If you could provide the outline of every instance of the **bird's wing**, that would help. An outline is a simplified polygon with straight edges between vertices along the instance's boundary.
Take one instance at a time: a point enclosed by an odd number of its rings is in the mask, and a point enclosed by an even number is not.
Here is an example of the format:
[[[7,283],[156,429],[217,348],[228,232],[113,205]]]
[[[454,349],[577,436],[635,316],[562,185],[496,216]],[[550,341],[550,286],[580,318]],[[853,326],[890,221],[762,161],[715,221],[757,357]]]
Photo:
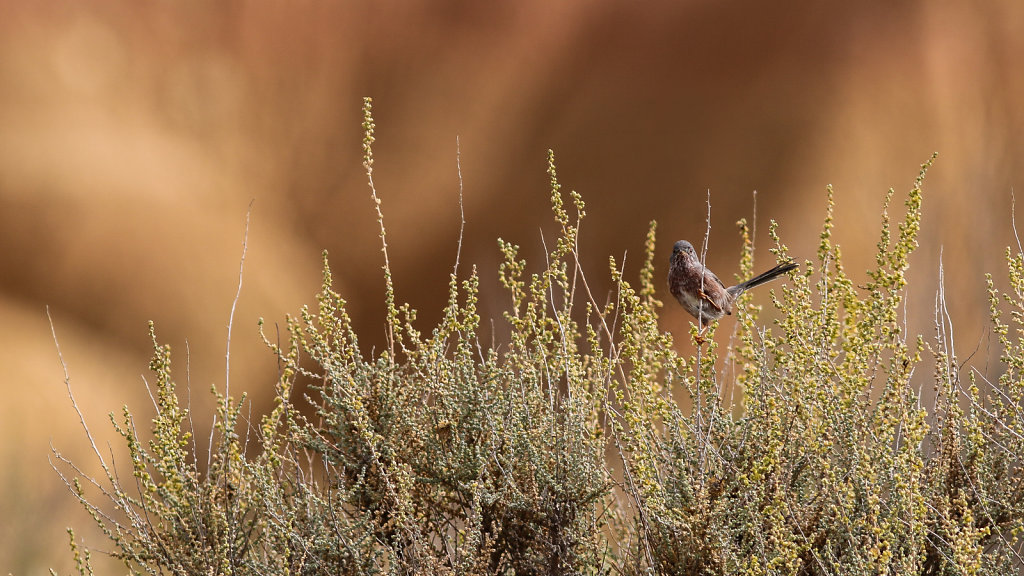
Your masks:
[[[714,283],[723,289],[726,288],[720,279],[712,272],[706,268],[704,269],[704,280],[705,284]],[[709,303],[717,310],[721,312],[722,308],[720,304],[714,300],[703,290],[700,295],[702,299],[703,299]]]
[[[727,288],[722,281],[711,271],[705,268],[705,282],[706,284],[709,280],[715,282],[719,286],[723,288]]]

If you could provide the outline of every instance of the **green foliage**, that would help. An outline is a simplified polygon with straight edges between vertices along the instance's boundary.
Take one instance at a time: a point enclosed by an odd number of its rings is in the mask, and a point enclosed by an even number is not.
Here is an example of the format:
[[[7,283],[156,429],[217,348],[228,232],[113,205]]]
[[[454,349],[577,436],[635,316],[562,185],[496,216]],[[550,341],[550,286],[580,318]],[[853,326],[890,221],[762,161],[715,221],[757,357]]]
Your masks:
[[[377,214],[384,259],[387,349],[375,354],[362,349],[324,253],[324,276],[316,307],[288,320],[286,344],[267,343],[282,365],[275,406],[255,427],[240,422],[241,401],[220,396],[207,463],[200,465],[189,412],[178,404],[168,348],[154,341],[155,407],[150,440],[143,442],[128,408],[114,425],[127,446],[133,478],[121,478],[96,450],[106,476],[94,480],[57,455],[72,472],[68,484],[113,544],[113,553],[133,574],[795,574],[1017,574],[1021,568],[1020,537],[1024,515],[1020,463],[1024,448],[1024,254],[1007,251],[1011,290],[1004,295],[988,279],[994,330],[1004,348],[1005,371],[994,380],[974,371],[963,382],[940,292],[934,337],[909,336],[901,319],[907,271],[920,225],[924,164],[893,237],[888,211],[894,192],[887,194],[876,264],[863,288],[848,275],[832,236],[834,218],[831,187],[817,254],[771,296],[777,319],[770,327],[758,322],[760,310],[746,294],[737,305],[732,343],[723,356],[711,334],[687,356],[677,353],[672,335],[659,326],[655,273],[655,223],[651,224],[637,286],[627,281],[618,262],[608,262],[616,294],[606,303],[596,301],[579,265],[578,240],[586,208],[578,193],[563,194],[550,153],[551,206],[559,231],[542,267],[531,272],[515,244],[499,240],[499,278],[508,295],[509,342],[497,347],[482,344],[477,270],[462,279],[453,271],[442,319],[429,333],[416,328],[416,311],[395,301],[380,200],[373,185],[373,119],[369,99],[364,101],[364,162]],[[740,222],[742,275],[753,271],[753,249],[745,222]],[[90,557],[71,537],[79,574],[91,574]],[[773,224],[771,234],[779,261],[790,257]],[[920,391],[930,377],[937,393],[931,407]],[[930,375],[918,370],[927,351],[935,360]]]

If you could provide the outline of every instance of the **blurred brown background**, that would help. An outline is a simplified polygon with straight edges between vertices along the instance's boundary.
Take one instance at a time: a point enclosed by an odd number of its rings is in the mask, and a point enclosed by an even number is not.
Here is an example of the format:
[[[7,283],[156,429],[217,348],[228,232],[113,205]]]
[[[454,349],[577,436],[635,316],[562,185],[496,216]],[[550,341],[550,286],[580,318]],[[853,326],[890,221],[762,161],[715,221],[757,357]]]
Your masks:
[[[911,332],[930,334],[940,248],[944,251],[948,296],[963,356],[982,344],[981,358],[996,358],[983,339],[986,313],[983,272],[1003,277],[1002,250],[1011,241],[1010,192],[1024,181],[1024,5],[1019,0],[771,3],[731,2],[440,1],[364,2],[2,2],[0,6],[0,324],[0,571],[23,574],[70,568],[63,527],[73,524],[88,543],[107,548],[46,462],[50,442],[95,472],[67,394],[44,310],[49,305],[78,397],[102,449],[110,435],[106,414],[126,403],[148,421],[146,321],[155,320],[159,338],[172,345],[183,384],[186,360],[199,422],[208,419],[210,384],[223,387],[226,326],[236,285],[246,207],[255,198],[242,294],[234,325],[231,392],[250,391],[260,411],[276,377],[275,363],[255,333],[260,315],[272,326],[312,299],[319,282],[319,251],[326,248],[367,347],[382,342],[382,282],[376,224],[360,159],[360,97],[374,96],[377,131],[375,178],[385,214],[398,297],[420,309],[424,328],[437,318],[456,248],[459,220],[456,138],[460,139],[466,222],[462,263],[478,265],[483,279],[485,315],[498,316],[505,302],[496,283],[497,236],[520,244],[527,256],[540,257],[540,230],[553,239],[545,171],[545,150],[554,148],[562,184],[583,194],[589,205],[581,243],[590,279],[604,282],[607,256],[628,253],[628,277],[635,278],[646,223],[658,219],[661,276],[672,240],[701,238],[708,189],[713,197],[710,264],[724,279],[733,277],[739,246],[733,222],[752,213],[752,191],[757,189],[759,268],[768,266],[766,226],[774,218],[795,256],[813,257],[828,182],[837,187],[838,235],[852,272],[862,278],[874,252],[884,191],[897,188],[897,214],[919,166],[935,150],[942,154],[926,182],[922,247],[913,260],[909,306]],[[689,319],[673,305],[666,308],[663,329],[683,332]]]

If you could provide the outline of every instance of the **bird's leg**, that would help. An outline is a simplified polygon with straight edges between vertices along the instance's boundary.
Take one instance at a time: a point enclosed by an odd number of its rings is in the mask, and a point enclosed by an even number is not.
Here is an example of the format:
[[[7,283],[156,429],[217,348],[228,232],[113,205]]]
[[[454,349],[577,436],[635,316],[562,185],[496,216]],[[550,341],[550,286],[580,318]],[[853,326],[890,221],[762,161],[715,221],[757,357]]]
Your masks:
[[[702,290],[699,293],[699,297],[703,299],[713,306],[717,311],[722,312],[722,308],[708,295]]]

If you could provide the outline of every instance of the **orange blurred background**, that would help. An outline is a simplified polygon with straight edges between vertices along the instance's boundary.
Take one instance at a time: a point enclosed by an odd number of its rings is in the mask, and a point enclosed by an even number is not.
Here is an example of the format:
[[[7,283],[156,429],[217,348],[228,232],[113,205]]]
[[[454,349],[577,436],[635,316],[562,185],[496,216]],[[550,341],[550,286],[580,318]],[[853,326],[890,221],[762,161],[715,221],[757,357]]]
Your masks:
[[[375,179],[383,204],[398,299],[418,307],[423,328],[438,318],[459,236],[459,149],[466,223],[461,269],[476,263],[482,277],[484,316],[500,321],[497,236],[521,245],[526,257],[541,261],[541,235],[553,239],[545,169],[546,149],[554,149],[561,182],[589,203],[581,244],[590,280],[607,290],[607,256],[627,254],[627,277],[635,278],[648,221],[659,220],[659,276],[664,275],[671,241],[702,238],[709,189],[713,208],[709,264],[725,281],[733,278],[740,246],[733,222],[751,215],[757,189],[758,269],[770,266],[766,229],[773,218],[796,257],[813,258],[829,182],[837,189],[837,236],[856,279],[871,265],[885,190],[896,187],[896,214],[922,163],[936,150],[941,155],[926,181],[921,248],[911,261],[910,332],[930,335],[941,249],[949,302],[963,356],[981,345],[981,359],[998,359],[986,339],[985,271],[1004,279],[1003,249],[1012,242],[1011,191],[1024,181],[1024,4],[1020,0],[790,3],[581,1],[143,2],[108,0],[89,3],[0,1],[0,323],[0,571],[22,574],[71,569],[64,527],[72,524],[87,544],[108,549],[47,462],[50,442],[89,471],[97,471],[67,394],[44,307],[49,305],[75,392],[102,450],[112,437],[106,414],[128,403],[143,423],[148,421],[146,321],[155,320],[159,339],[172,345],[182,386],[189,377],[197,422],[208,421],[210,385],[223,389],[226,328],[237,281],[247,205],[254,199],[243,285],[232,338],[231,393],[250,392],[257,415],[271,395],[277,366],[256,333],[256,319],[265,316],[269,329],[312,300],[320,279],[320,250],[329,249],[339,291],[347,298],[367,349],[383,341],[383,282],[376,220],[361,162],[361,96],[373,96],[377,129]],[[663,290],[663,329],[684,332],[689,320]]]

